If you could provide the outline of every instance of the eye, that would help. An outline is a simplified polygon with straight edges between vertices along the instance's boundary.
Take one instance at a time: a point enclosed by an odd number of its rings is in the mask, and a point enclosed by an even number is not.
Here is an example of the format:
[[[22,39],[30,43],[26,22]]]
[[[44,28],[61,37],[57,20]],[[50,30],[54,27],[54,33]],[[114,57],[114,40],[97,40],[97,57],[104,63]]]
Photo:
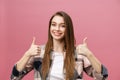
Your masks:
[[[56,24],[55,23],[51,23],[51,26],[56,26]]]
[[[65,24],[61,24],[61,27],[65,28],[66,27]]]

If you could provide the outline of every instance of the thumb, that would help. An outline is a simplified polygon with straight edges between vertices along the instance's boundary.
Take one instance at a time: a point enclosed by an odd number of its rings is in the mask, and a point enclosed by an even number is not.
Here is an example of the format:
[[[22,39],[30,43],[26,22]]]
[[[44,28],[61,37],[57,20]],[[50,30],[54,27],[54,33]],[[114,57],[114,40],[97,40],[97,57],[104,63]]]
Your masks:
[[[87,45],[87,38],[86,36],[83,40],[83,44],[86,45]]]
[[[33,37],[32,44],[30,45],[35,45],[35,41],[36,39],[37,38]]]

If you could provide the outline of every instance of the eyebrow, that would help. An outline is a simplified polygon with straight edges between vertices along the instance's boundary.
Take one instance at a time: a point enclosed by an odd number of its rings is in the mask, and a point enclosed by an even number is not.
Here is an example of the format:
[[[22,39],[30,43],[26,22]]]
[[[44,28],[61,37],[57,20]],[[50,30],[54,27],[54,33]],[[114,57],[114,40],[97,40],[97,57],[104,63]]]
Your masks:
[[[53,21],[52,21],[51,23],[57,23]],[[62,24],[66,24],[64,23],[59,23]]]

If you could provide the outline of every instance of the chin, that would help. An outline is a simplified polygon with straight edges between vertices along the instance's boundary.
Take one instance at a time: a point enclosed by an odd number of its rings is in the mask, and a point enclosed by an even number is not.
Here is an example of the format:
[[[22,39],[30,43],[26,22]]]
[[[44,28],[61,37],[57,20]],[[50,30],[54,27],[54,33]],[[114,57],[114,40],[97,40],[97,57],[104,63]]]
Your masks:
[[[62,40],[64,38],[54,38],[52,39],[58,40]]]
[[[63,36],[59,37],[53,37],[53,39],[58,40],[63,40]]]

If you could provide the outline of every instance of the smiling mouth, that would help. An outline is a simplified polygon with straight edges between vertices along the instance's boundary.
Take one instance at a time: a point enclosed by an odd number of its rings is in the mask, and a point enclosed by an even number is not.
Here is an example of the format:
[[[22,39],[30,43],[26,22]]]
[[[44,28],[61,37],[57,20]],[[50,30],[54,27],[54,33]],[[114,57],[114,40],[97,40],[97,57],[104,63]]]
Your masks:
[[[53,33],[55,36],[59,36],[63,33],[54,32]]]

